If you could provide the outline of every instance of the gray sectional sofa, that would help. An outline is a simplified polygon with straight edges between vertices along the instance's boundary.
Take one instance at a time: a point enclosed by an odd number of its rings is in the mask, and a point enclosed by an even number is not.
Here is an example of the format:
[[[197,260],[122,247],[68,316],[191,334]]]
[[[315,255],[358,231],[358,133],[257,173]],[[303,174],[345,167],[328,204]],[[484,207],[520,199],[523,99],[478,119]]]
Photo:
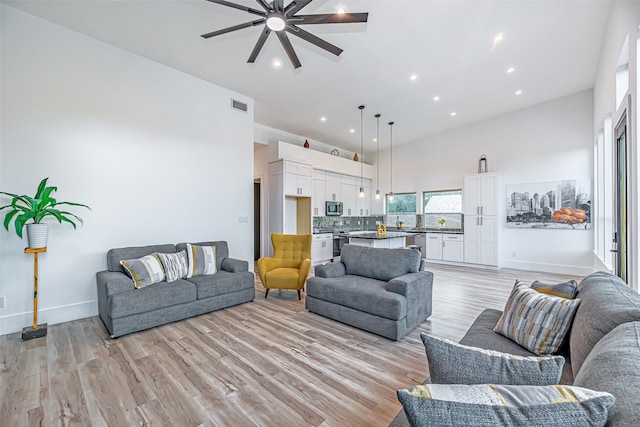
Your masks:
[[[120,264],[120,260],[135,259],[158,252],[163,253],[173,253],[181,251],[186,248],[186,243],[110,249],[107,254],[107,270],[96,273],[97,283],[99,315],[110,335],[113,338],[254,300],[255,296],[255,285],[254,274],[248,271],[248,262],[230,258],[226,241],[193,243],[200,246],[215,246],[217,273],[178,280],[170,283],[162,282],[136,289],[133,282]]]
[[[616,399],[615,404],[609,409],[607,427],[630,426],[637,426],[640,421],[640,310],[640,295],[631,289],[617,277],[605,272],[599,272],[590,275],[581,281],[577,297],[581,301],[571,327],[568,343],[560,352],[566,359],[563,373],[560,383],[588,388],[593,390],[611,393]],[[492,330],[500,318],[502,311],[487,309],[479,315],[460,342],[462,344],[524,356],[533,356],[529,351]],[[403,410],[401,411],[389,427],[399,427],[410,426]]]
[[[346,244],[342,249],[340,261],[315,267],[315,276],[307,280],[306,307],[309,311],[393,340],[399,340],[429,317],[432,311],[432,292],[433,272],[422,271],[422,262],[420,252],[412,249],[400,248],[393,249],[373,248]]]

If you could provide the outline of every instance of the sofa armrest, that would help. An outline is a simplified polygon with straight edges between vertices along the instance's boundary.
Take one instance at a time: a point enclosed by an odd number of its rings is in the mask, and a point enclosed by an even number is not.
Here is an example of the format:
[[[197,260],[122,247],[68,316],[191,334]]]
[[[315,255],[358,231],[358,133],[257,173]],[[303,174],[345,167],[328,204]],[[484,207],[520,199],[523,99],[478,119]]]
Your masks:
[[[134,281],[124,273],[120,272],[106,271],[101,271],[96,273],[98,304],[99,314],[105,323],[105,325],[109,324],[110,315],[108,305],[108,297],[114,294],[135,289]]]
[[[222,261],[221,266],[222,270],[234,273],[240,272],[244,272],[248,271],[248,262],[243,260],[236,259],[227,257]]]
[[[346,266],[341,262],[332,262],[334,263],[329,263],[321,265],[315,267],[315,276],[319,277],[328,278],[333,278],[343,276],[346,274]]]
[[[396,293],[404,296],[407,300],[407,319],[410,324],[420,323],[428,318],[432,312],[432,299],[433,273],[428,271],[418,271],[420,272],[406,274],[390,280],[387,285],[387,291]]]

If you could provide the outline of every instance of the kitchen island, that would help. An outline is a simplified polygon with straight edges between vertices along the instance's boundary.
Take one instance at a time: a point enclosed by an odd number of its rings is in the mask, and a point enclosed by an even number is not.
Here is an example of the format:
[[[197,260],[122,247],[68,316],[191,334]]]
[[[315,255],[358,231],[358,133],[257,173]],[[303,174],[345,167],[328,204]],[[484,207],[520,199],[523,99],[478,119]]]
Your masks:
[[[387,232],[385,236],[379,236],[376,231],[362,231],[360,232],[353,232],[349,233],[349,244],[379,248],[391,248],[406,247],[406,237],[410,234],[403,232]]]

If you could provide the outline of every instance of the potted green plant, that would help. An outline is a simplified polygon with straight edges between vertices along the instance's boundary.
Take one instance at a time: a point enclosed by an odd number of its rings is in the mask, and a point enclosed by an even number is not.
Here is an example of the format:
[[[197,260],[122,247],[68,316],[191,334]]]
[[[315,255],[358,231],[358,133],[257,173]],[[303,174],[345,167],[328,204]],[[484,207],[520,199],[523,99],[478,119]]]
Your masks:
[[[21,238],[23,237],[23,230],[26,224],[27,230],[27,235],[30,248],[41,248],[46,247],[47,241],[47,224],[40,221],[49,216],[54,217],[59,223],[66,222],[71,224],[76,230],[76,221],[82,224],[83,222],[82,218],[70,212],[57,208],[62,205],[82,207],[90,209],[90,207],[81,203],[69,202],[60,202],[51,196],[53,192],[57,191],[57,187],[53,186],[47,186],[47,182],[48,178],[44,178],[40,183],[34,196],[21,195],[0,191],[0,193],[12,197],[11,203],[1,207],[0,210],[9,209],[5,216],[4,223],[5,230],[9,231],[9,225],[13,219],[16,234]]]

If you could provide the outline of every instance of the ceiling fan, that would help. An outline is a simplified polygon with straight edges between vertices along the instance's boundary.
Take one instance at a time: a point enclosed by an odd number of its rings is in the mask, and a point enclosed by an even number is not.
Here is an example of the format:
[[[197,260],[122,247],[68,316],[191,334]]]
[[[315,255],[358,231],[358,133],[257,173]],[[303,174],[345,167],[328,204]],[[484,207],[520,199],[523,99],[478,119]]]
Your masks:
[[[224,0],[206,0],[215,3],[244,11],[261,17],[256,20],[247,22],[208,33],[200,36],[206,39],[245,28],[266,24],[255,45],[248,59],[247,63],[254,63],[271,32],[275,32],[294,68],[299,68],[301,64],[286,33],[294,35],[323,49],[337,56],[341,54],[343,50],[332,44],[302,29],[297,25],[318,24],[351,23],[367,23],[368,13],[346,13],[324,14],[296,15],[300,10],[309,4],[312,0],[292,0],[285,8],[283,0],[274,0],[270,2],[263,0],[255,0],[264,10],[259,10]]]

